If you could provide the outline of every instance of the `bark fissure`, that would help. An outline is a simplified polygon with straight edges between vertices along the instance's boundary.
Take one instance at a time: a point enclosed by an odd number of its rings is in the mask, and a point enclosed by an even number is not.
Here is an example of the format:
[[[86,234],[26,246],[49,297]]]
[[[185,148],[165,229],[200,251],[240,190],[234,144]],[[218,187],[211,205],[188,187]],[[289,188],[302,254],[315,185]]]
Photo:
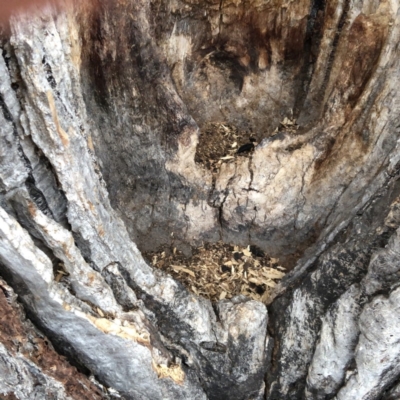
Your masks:
[[[400,22],[396,3],[309,0],[289,3],[246,0],[242,2],[141,0],[136,3],[110,0],[93,8],[81,3],[56,10],[49,6],[36,15],[18,14],[10,20],[10,35],[1,38],[0,77],[0,261],[2,274],[19,297],[29,317],[67,358],[127,399],[142,399],[319,400],[335,396],[339,400],[393,398],[398,392],[399,320],[400,292],[398,285],[400,205],[398,125],[400,60],[399,54]],[[219,241],[240,246],[256,246],[289,271],[268,300],[269,321],[266,306],[241,295],[211,303],[145,262],[140,252],[172,247],[178,251]],[[10,352],[0,320],[0,370],[7,370],[7,383],[0,382],[0,397],[13,394],[21,400],[53,398],[55,386],[60,400],[67,399],[67,382],[55,381],[45,364],[30,359],[42,379],[34,390],[29,373],[13,372],[7,366],[18,365],[21,353]],[[225,149],[216,172],[205,170],[195,157],[201,130],[208,126],[231,126],[238,142]],[[249,270],[244,284],[260,284]],[[250,152],[234,154],[246,142]]]

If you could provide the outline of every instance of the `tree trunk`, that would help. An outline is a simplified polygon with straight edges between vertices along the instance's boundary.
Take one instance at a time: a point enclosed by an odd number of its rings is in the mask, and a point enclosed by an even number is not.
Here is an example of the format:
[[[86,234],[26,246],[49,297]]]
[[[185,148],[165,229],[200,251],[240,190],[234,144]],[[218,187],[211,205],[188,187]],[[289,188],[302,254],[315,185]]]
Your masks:
[[[7,399],[282,399],[397,399],[400,392],[400,290],[397,285],[400,268],[400,153],[399,148],[400,26],[398,2],[337,0],[284,2],[264,0],[223,1],[169,0],[96,0],[93,5],[48,6],[35,13],[12,16],[1,37],[0,76],[0,292],[0,396]],[[189,292],[183,285],[148,264],[140,253],[172,245],[186,254],[201,243],[218,241],[259,247],[291,270],[276,288],[267,305],[243,296],[212,302]],[[257,142],[253,151],[211,171],[198,154],[211,138],[204,133],[211,124],[235,127],[244,141],[251,137]]]

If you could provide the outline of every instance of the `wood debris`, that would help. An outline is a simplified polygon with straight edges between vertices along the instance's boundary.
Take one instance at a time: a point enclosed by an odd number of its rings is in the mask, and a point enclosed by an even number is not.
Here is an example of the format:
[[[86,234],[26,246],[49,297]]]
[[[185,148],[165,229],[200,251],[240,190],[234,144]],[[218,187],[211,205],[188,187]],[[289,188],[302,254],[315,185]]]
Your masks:
[[[155,267],[159,268],[170,274],[186,286],[189,291],[214,301],[220,300],[242,294],[259,301],[266,302],[277,283],[285,274],[285,269],[279,265],[279,261],[264,254],[262,250],[255,246],[241,247],[218,242],[213,244],[208,243],[193,250],[193,254],[189,259],[175,249],[163,249],[157,252],[144,254],[145,258]]]
[[[280,122],[280,126],[279,130],[282,130],[282,128],[287,132],[291,133],[295,133],[298,129],[299,128],[297,124],[295,119],[286,117]]]
[[[243,148],[244,145],[249,145],[249,141],[252,141],[250,150],[253,150],[256,145],[255,141],[250,132],[241,132],[235,127],[229,124],[217,123],[208,123],[200,133],[199,142],[196,149],[195,161],[203,165],[214,173],[219,171],[220,167],[223,163],[234,162],[238,156],[245,156],[250,153],[238,152],[238,149]]]

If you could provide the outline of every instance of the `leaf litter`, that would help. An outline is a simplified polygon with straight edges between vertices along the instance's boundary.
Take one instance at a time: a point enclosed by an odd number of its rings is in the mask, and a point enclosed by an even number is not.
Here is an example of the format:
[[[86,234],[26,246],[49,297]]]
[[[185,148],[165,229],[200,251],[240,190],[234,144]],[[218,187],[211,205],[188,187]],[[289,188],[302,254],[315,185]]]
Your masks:
[[[200,133],[199,142],[196,148],[195,161],[211,171],[214,175],[218,173],[222,164],[235,162],[238,157],[246,157],[251,155],[254,149],[264,136],[254,135],[251,130],[241,131],[235,126],[228,123],[210,123],[204,126]],[[297,134],[299,127],[292,115],[291,117],[285,117],[279,124],[275,131],[269,136],[273,136],[281,132],[286,132],[292,134]]]
[[[212,172],[214,173],[218,172],[223,163],[227,163],[234,162],[238,156],[245,156],[249,154],[252,149],[256,146],[255,139],[250,132],[241,132],[234,126],[227,123],[208,123],[202,130],[200,133],[199,142],[196,149],[195,160],[198,163],[203,165]],[[251,144],[250,150],[246,152],[238,152],[243,146]]]
[[[262,302],[267,302],[276,284],[285,274],[285,269],[280,266],[278,259],[270,257],[256,246],[241,247],[218,242],[213,244],[209,243],[194,249],[191,257],[186,257],[175,248],[165,248],[157,252],[144,253],[145,258],[155,267],[168,273],[183,284],[193,293],[214,301],[231,298],[241,294]]]

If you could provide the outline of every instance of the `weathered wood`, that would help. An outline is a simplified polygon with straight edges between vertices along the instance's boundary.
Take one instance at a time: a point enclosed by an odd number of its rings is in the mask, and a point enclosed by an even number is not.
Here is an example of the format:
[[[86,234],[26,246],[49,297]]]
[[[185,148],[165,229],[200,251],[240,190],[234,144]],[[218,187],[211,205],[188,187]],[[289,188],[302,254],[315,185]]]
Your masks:
[[[91,8],[86,4],[42,8],[37,14],[14,15],[1,39],[0,83],[0,275],[7,282],[0,285],[4,293],[15,292],[30,320],[51,342],[56,350],[93,378],[77,377],[78,383],[64,380],[49,367],[11,346],[6,337],[10,325],[20,326],[21,314],[13,314],[11,320],[0,319],[0,367],[7,378],[0,381],[0,394],[27,400],[39,394],[46,399],[59,387],[59,398],[194,399],[357,399],[395,398],[400,377],[399,366],[398,275],[400,268],[399,213],[399,53],[400,25],[397,2],[301,1],[288,3],[262,0],[231,1],[96,1]],[[172,244],[185,252],[203,241],[252,244],[281,259],[291,271],[277,289],[268,306],[242,297],[212,303],[192,294],[168,276],[152,269],[142,258],[141,252]],[[257,141],[254,150],[223,164],[216,175],[194,161],[200,130],[212,122],[235,125],[239,131]],[[18,330],[19,341],[32,343],[30,332]],[[287,118],[298,121],[296,131],[279,122]],[[83,395],[81,385],[91,390]]]

